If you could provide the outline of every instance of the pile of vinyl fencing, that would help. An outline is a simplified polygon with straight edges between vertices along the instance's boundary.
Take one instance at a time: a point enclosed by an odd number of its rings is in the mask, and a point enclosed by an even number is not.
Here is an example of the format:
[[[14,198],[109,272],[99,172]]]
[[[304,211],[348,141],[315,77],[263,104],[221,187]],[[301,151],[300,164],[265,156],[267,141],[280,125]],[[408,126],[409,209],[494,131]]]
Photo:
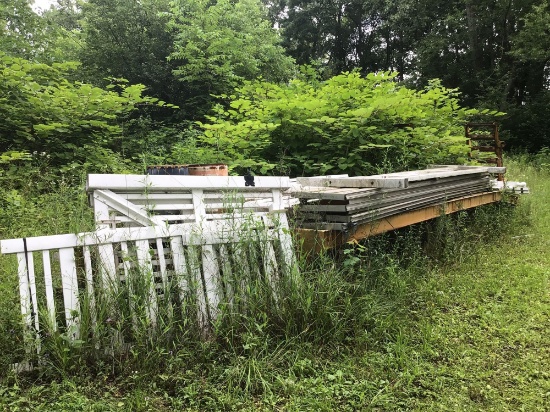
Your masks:
[[[148,317],[151,325],[155,325],[158,312],[168,306],[173,310],[180,310],[183,302],[193,302],[195,321],[205,330],[215,320],[221,307],[236,312],[248,310],[241,297],[253,282],[261,282],[273,295],[273,302],[277,301],[277,282],[298,276],[286,212],[290,206],[296,205],[301,227],[346,230],[351,226],[422,207],[492,190],[489,173],[502,173],[504,168],[445,166],[426,170],[363,177],[329,176],[301,178],[293,185],[288,177],[135,175],[89,175],[87,185],[90,203],[94,210],[97,228],[94,232],[4,240],[0,241],[1,254],[16,254],[21,308],[26,331],[38,338],[44,326],[78,338],[80,334],[81,313],[84,303],[90,306],[93,317],[95,303],[100,294],[128,287],[130,275],[137,274],[146,280],[146,296]]]
[[[348,230],[359,224],[373,221],[428,206],[439,204],[451,200],[492,191],[493,183],[490,178],[490,173],[502,173],[505,168],[465,166],[441,166],[430,169],[378,175],[353,177],[340,176],[305,177],[296,179],[300,186],[293,189],[293,196],[302,200],[297,208],[300,226],[304,228],[332,230]]]
[[[251,185],[242,177],[197,176],[102,175],[89,175],[87,188],[94,211],[98,229],[94,232],[4,240],[0,241],[0,249],[3,254],[16,254],[21,308],[27,333],[36,336],[27,338],[27,342],[38,341],[42,329],[61,331],[76,340],[81,334],[80,328],[83,305],[87,304],[86,314],[95,316],[95,301],[107,293],[131,287],[131,276],[140,276],[147,286],[139,292],[147,296],[135,296],[129,291],[128,298],[147,302],[147,311],[150,324],[155,326],[157,314],[168,306],[175,310],[182,309],[184,302],[192,302],[187,307],[196,308],[194,321],[206,330],[216,318],[220,307],[236,312],[246,312],[246,302],[239,298],[260,282],[273,296],[273,301],[277,302],[277,282],[290,279],[297,274],[282,192],[290,186],[289,177],[256,177]]]

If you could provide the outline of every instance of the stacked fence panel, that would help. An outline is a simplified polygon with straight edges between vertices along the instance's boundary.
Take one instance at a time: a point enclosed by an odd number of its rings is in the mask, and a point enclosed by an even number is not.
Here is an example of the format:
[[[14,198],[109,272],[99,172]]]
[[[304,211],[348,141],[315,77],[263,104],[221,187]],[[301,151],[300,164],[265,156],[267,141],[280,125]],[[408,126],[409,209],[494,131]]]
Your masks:
[[[308,178],[297,178],[302,187],[294,188],[292,195],[301,201],[296,211],[300,227],[316,229],[348,230],[354,226],[451,200],[483,193],[492,190],[488,167],[466,167],[460,168],[440,167],[426,170],[359,177],[332,176]]]

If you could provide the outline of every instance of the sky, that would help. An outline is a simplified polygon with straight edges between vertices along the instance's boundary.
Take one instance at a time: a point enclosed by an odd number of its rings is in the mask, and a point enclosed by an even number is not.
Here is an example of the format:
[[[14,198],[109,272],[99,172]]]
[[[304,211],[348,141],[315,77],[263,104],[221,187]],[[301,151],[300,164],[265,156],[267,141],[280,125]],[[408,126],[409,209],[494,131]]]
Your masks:
[[[46,10],[44,9],[49,9],[50,5],[56,3],[56,0],[34,0],[33,9],[36,10],[41,9]]]

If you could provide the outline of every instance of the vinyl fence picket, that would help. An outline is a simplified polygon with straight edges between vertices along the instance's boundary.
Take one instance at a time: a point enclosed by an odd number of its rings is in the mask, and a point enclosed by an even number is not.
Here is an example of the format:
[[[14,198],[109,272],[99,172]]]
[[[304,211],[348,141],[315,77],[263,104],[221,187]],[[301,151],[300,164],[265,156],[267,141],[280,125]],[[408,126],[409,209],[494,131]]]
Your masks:
[[[52,275],[51,266],[50,253],[49,249],[42,252],[43,261],[44,277],[45,288],[46,294],[46,305],[48,313],[48,325],[55,331],[57,330],[56,315]]]
[[[63,248],[59,250],[59,258],[61,270],[61,279],[62,283],[66,325],[67,329],[75,339],[79,339],[80,335],[79,329],[80,315],[79,297],[77,275],[74,250],[73,248]]]

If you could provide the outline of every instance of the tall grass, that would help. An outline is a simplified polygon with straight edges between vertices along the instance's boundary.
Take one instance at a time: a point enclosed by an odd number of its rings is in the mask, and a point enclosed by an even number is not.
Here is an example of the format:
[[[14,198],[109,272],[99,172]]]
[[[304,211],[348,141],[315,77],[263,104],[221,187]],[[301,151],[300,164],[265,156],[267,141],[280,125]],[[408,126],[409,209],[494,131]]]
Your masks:
[[[193,299],[183,302],[174,297],[179,294],[177,277],[173,276],[165,289],[152,321],[150,310],[157,307],[150,301],[151,274],[134,265],[123,284],[105,285],[95,297],[95,305],[91,306],[86,293],[81,296],[80,337],[74,338],[72,330],[52,327],[45,317],[41,320],[41,345],[35,360],[41,366],[40,371],[50,376],[69,376],[102,372],[116,376],[138,372],[141,377],[172,369],[183,361],[189,366],[197,365],[220,354],[230,363],[226,371],[228,383],[246,391],[264,391],[273,383],[265,376],[269,370],[264,364],[288,362],[284,355],[292,347],[307,345],[328,349],[344,345],[383,345],[400,337],[400,324],[411,308],[422,304],[417,288],[425,279],[431,267],[439,262],[455,262],[473,253],[498,232],[500,216],[511,212],[505,207],[494,206],[469,213],[446,217],[420,227],[407,229],[369,239],[358,245],[351,246],[340,256],[321,254],[314,260],[301,260],[299,271],[292,279],[281,279],[274,285],[264,279],[249,279],[238,291],[232,306],[221,306],[212,330],[206,339],[197,317],[197,303]],[[17,324],[17,316],[12,309],[9,314],[12,324]],[[12,293],[11,305],[16,308],[17,294]],[[254,257],[249,254],[247,265],[254,265]],[[6,350],[17,358],[21,351]]]
[[[266,282],[251,282],[242,295],[247,310],[238,312],[223,306],[207,338],[191,314],[196,312],[195,302],[178,302],[178,307],[158,311],[156,324],[152,326],[148,310],[149,274],[134,270],[121,288],[107,288],[99,294],[93,312],[83,295],[80,339],[73,340],[64,330],[53,330],[44,319],[45,330],[38,358],[41,368],[34,372],[48,378],[93,376],[124,377],[126,382],[155,383],[172,395],[187,399],[187,406],[192,405],[192,398],[207,399],[195,382],[201,378],[216,383],[223,382],[228,392],[266,396],[292,391],[290,381],[316,375],[317,356],[333,357],[361,349],[390,352],[397,368],[403,368],[411,362],[407,350],[411,337],[403,331],[418,321],[419,338],[427,351],[431,350],[431,326],[419,321],[418,315],[431,311],[429,306],[433,271],[469,260],[501,236],[529,224],[529,209],[524,205],[517,207],[503,203],[443,217],[423,224],[367,239],[358,245],[350,245],[338,254],[325,253],[299,262],[299,277],[279,280],[274,286]],[[2,217],[4,237],[89,230],[92,215],[83,207],[82,188],[60,187],[43,196],[24,198],[41,213]],[[13,260],[1,256],[0,263],[3,275],[0,287],[5,298],[0,305],[2,369],[7,372],[8,364],[22,357],[21,347],[14,343],[13,336],[18,334],[18,297]],[[539,163],[527,165],[522,158],[511,163],[512,173],[522,172],[547,177],[545,160],[541,158]],[[167,284],[165,294],[177,294],[176,284]],[[41,223],[47,215],[50,222],[46,229]],[[255,263],[253,256],[248,255],[248,265]],[[332,372],[335,382],[344,378]]]

